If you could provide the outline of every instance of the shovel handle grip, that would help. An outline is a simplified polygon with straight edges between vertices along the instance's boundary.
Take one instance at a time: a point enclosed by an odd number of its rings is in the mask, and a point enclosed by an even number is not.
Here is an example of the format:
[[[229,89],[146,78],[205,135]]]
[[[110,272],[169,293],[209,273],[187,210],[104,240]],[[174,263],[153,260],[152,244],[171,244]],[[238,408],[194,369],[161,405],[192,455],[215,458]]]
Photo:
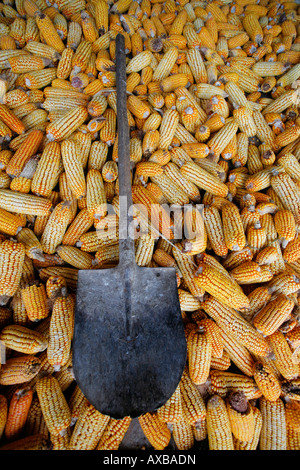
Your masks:
[[[119,264],[123,266],[135,266],[135,252],[134,239],[130,235],[129,228],[133,226],[133,219],[128,210],[132,207],[132,199],[131,180],[132,182],[130,155],[130,145],[129,128],[127,114],[127,98],[126,65],[125,42],[124,36],[119,33],[116,38],[116,76],[117,98],[117,117],[118,139],[118,166],[119,190]]]

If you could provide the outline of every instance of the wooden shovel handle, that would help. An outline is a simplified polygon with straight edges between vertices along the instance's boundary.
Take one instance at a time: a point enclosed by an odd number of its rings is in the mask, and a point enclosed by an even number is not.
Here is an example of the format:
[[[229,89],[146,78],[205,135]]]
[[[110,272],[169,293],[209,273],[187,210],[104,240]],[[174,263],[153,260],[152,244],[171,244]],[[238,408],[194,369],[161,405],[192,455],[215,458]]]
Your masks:
[[[116,74],[117,96],[117,110],[118,154],[119,194],[119,205],[120,209],[119,220],[119,247],[120,253],[119,264],[125,267],[130,265],[135,266],[135,253],[134,240],[128,235],[128,228],[134,219],[128,213],[129,209],[132,205],[132,201],[131,182],[132,178],[131,173],[129,128],[127,114],[126,65],[125,44],[125,40],[123,35],[119,33],[116,38]]]

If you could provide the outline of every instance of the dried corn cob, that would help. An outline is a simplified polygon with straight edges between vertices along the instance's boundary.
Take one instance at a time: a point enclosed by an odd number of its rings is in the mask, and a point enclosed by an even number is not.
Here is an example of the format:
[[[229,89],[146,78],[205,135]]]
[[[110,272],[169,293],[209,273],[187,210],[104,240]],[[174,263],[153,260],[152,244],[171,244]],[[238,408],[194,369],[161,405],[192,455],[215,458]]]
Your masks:
[[[221,397],[217,395],[212,395],[209,399],[207,403],[207,413],[206,417],[207,425],[207,433],[209,445],[209,450],[233,450],[233,440],[229,418],[227,411],[226,405],[224,401]]]
[[[148,413],[141,415],[138,419],[139,423],[146,437],[152,446],[157,450],[162,450],[166,448],[170,441],[171,437],[171,433],[166,423],[160,420],[157,413]]]
[[[262,423],[261,434],[259,442],[259,446],[260,450],[286,450],[286,425],[284,404],[281,398],[279,398],[275,401],[268,401],[265,397],[261,397],[259,401],[259,405],[262,417]]]
[[[46,292],[44,284],[42,283],[38,285],[34,284],[26,286],[21,289],[21,295],[27,315],[30,321],[37,321],[47,317],[50,313],[50,309],[47,300]]]
[[[256,330],[237,312],[233,309],[223,304],[213,297],[210,297],[201,305],[208,315],[212,317],[223,330],[229,334],[231,334],[243,345],[251,352],[255,352],[262,356],[266,356],[270,351],[270,347],[267,342],[260,333]]]
[[[20,437],[26,422],[33,396],[33,390],[25,387],[26,388],[18,388],[16,392],[14,393],[9,405],[6,423],[4,433],[5,436],[8,441],[15,441]]]
[[[58,381],[55,377],[50,375],[38,379],[36,383],[36,389],[45,421],[50,432],[55,435],[66,429],[70,425],[71,419],[71,413]]]
[[[110,419],[110,417],[102,414],[94,408],[91,404],[87,403],[82,409],[77,420],[72,434],[69,443],[68,450],[94,450],[101,438]]]
[[[48,345],[47,339],[41,334],[24,326],[20,325],[6,325],[2,330],[0,336],[1,340],[7,348],[26,354],[35,354],[42,351],[46,349]]]
[[[71,341],[73,337],[74,311],[74,303],[72,298],[69,294],[65,296],[61,296],[55,299],[52,310],[49,331],[49,343],[47,349],[47,357],[50,364],[54,366],[54,370],[57,371],[66,364],[69,358],[71,349]]]
[[[130,417],[126,417],[118,420],[114,419],[110,419],[97,445],[96,450],[118,450],[119,446],[122,441],[124,436],[127,431],[130,424],[132,420]]]
[[[35,377],[38,373],[41,367],[41,361],[38,357],[31,355],[24,355],[19,357],[9,358],[2,366],[0,370],[0,385],[13,385],[28,382]]]

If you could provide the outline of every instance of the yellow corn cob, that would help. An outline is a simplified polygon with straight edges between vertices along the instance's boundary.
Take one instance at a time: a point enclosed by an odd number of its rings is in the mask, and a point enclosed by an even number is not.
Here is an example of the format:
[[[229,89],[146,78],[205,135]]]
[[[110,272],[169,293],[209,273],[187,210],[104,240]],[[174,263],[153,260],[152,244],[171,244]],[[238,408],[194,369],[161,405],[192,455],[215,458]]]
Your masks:
[[[260,410],[256,406],[252,406],[253,411],[254,427],[254,433],[252,438],[248,441],[240,441],[234,437],[233,436],[234,446],[235,450],[257,450],[259,444],[259,440],[262,426],[262,416]]]
[[[220,330],[223,346],[224,352],[229,358],[242,372],[248,376],[251,376],[253,373],[253,359],[249,351],[242,344],[229,334],[223,330]]]
[[[75,245],[79,239],[81,235],[89,230],[93,225],[94,219],[92,215],[90,215],[87,209],[80,210],[75,218],[68,228],[62,240],[62,245]]]
[[[102,115],[106,109],[108,104],[107,101],[106,97],[101,94],[98,95],[96,94],[89,103],[87,108],[89,113],[92,117],[96,117]]]
[[[270,291],[276,295],[280,295],[289,296],[290,300],[294,299],[293,298],[293,294],[297,292],[298,288],[299,279],[295,274],[293,270],[289,270],[289,266],[287,266],[287,270],[279,273],[274,276],[272,280],[268,284]]]
[[[80,161],[79,153],[79,149],[75,142],[69,139],[70,140],[64,140],[61,144],[61,152],[62,160],[66,174],[68,184],[71,190],[74,197],[78,199],[86,195],[86,184],[84,176],[83,167]]]
[[[24,81],[24,85],[29,89],[41,89],[46,86],[51,84],[50,83],[56,78],[56,69],[45,69],[41,70],[33,70],[32,72],[28,72],[23,75],[22,76]]]
[[[84,252],[95,252],[101,249],[105,251],[106,248],[117,243],[118,239],[116,235],[116,230],[114,227],[110,232],[103,237],[103,233],[99,235],[97,231],[88,232],[81,235],[76,245],[78,247]]]
[[[269,266],[260,266],[257,262],[252,260],[253,261],[246,261],[242,263],[231,271],[233,278],[240,284],[250,284],[254,283],[265,282],[271,280],[273,276],[273,272]]]
[[[248,137],[252,137],[256,135],[256,128],[252,115],[251,111],[245,106],[240,106],[240,107],[234,110],[233,113],[234,118],[237,122],[241,131],[241,132],[245,132]]]
[[[160,175],[156,175],[151,177],[151,181],[155,184],[162,190],[163,194],[167,200],[171,204],[177,204],[181,206],[185,204],[188,204],[189,200],[189,196],[185,190],[179,183],[179,182],[170,177],[169,176],[168,172],[164,172]]]
[[[289,175],[285,173],[281,173],[277,174],[275,173],[271,178],[270,182],[271,186],[282,202],[285,209],[290,210],[293,214],[295,218],[297,224],[299,220],[299,208],[300,200],[299,189],[295,183]]]
[[[201,168],[197,163],[193,162],[186,162],[181,166],[180,171],[185,177],[196,185],[200,189],[204,189],[212,194],[217,196],[226,197],[228,193],[228,187],[219,179],[207,171]]]
[[[274,214],[274,222],[276,230],[283,243],[283,247],[285,247],[287,243],[291,241],[295,238],[296,234],[296,225],[295,220],[293,214],[290,210],[281,209]]]
[[[294,351],[299,345],[300,344],[299,337],[300,330],[298,326],[295,326],[294,328],[286,333],[286,338],[292,350]]]
[[[41,280],[46,282],[50,276],[63,276],[66,281],[68,287],[72,288],[76,288],[77,284],[78,272],[78,270],[74,268],[62,266],[53,266],[49,267],[41,268],[40,275]]]
[[[126,67],[126,72],[128,75],[139,72],[143,69],[149,66],[152,60],[152,54],[150,50],[144,50],[130,59]]]
[[[69,428],[61,434],[56,435],[50,434],[50,436],[51,446],[52,450],[68,450],[68,446],[71,434],[71,429]]]
[[[172,395],[167,401],[164,405],[157,409],[157,415],[160,420],[165,423],[179,423],[183,418],[182,402],[181,397],[181,392],[179,384]]]
[[[0,255],[1,259],[0,276],[1,281],[0,284],[0,295],[5,298],[13,296],[16,292],[18,288],[21,278],[23,265],[25,257],[25,247],[20,243],[10,240],[4,240],[0,245]]]
[[[2,233],[13,236],[17,234],[22,228],[25,224],[26,223],[22,221],[20,217],[7,211],[3,209],[0,209],[0,229]]]
[[[42,141],[43,135],[40,130],[32,130],[27,137],[14,154],[10,160],[6,168],[6,172],[11,176],[19,176],[28,160],[36,153]]]
[[[208,293],[226,305],[239,311],[247,310],[249,303],[247,296],[243,293],[237,283],[217,269],[204,263],[200,263],[195,274],[195,282]]]
[[[65,113],[62,117],[55,120],[48,125],[46,129],[48,139],[51,141],[61,141],[66,138],[70,137],[72,133],[80,127],[88,117],[88,112],[85,106],[78,106]]]
[[[43,252],[50,254],[54,253],[57,247],[61,242],[65,234],[68,225],[70,221],[70,201],[63,201],[55,207],[48,220],[46,224],[45,229],[40,240],[43,248]]]
[[[185,421],[180,421],[182,422],[177,422],[172,425],[172,436],[174,440],[177,449],[182,451],[191,449],[193,447],[194,443],[194,437],[192,425]]]
[[[157,413],[147,413],[140,416],[138,420],[143,432],[150,443],[156,450],[161,450],[165,449],[168,445],[170,441],[171,437],[171,433],[166,423],[160,420]]]
[[[250,400],[254,398],[258,398],[262,395],[255,382],[253,377],[247,376],[240,373],[236,373],[227,371],[211,370],[210,373],[210,393],[213,394],[215,393],[224,398],[227,396],[230,391],[242,391],[245,395],[248,400]]]
[[[122,441],[124,436],[127,431],[132,420],[130,417],[126,417],[122,419],[110,419],[97,445],[96,450],[118,450],[119,446]]]
[[[57,68],[56,75],[58,79],[67,79],[70,75],[72,68],[72,60],[74,55],[74,51],[69,47],[68,47],[63,50],[61,54],[61,58],[58,63]]]
[[[14,191],[18,191],[19,192],[28,194],[30,191],[31,184],[31,180],[27,178],[23,177],[15,177],[17,178],[13,178],[10,184],[10,189]]]
[[[207,428],[207,433],[209,448],[211,450],[233,450],[233,440],[229,418],[225,402],[221,397],[217,395],[212,395],[209,399],[207,403],[207,412],[206,416]]]
[[[287,400],[285,403],[285,408],[286,420],[287,428],[293,429],[295,432],[299,432],[300,428],[299,415],[299,404],[297,401],[291,400]]]
[[[298,450],[299,448],[299,432],[295,430],[290,426],[288,422],[287,423],[287,450]]]
[[[106,204],[106,200],[104,188],[104,184],[101,172],[99,170],[91,168],[87,173],[86,182],[87,211],[91,216],[96,217],[101,217],[105,215],[107,210]]]
[[[268,340],[271,347],[275,356],[275,363],[276,367],[280,372],[283,377],[287,380],[292,380],[298,377],[299,373],[299,369],[297,365],[293,361],[292,352],[286,339],[284,335],[280,330],[276,330],[275,332],[268,336]]]
[[[2,330],[0,335],[1,339],[7,348],[27,354],[34,354],[42,351],[46,349],[48,344],[47,339],[43,335],[36,332],[24,326],[20,325],[6,325]]]
[[[210,363],[212,350],[212,346],[211,337],[207,333],[205,328],[198,327],[193,327],[189,333],[187,339],[188,356],[189,370],[189,375],[191,379],[195,384],[199,385],[205,383],[209,375]]]
[[[243,392],[231,392],[226,400],[226,405],[232,432],[233,437],[241,441],[249,441],[253,438],[254,434],[254,421],[252,405],[248,401],[246,397]]]
[[[22,134],[25,130],[25,126],[21,120],[16,116],[12,110],[8,108],[5,104],[0,104],[0,118],[4,125],[8,127],[11,131],[15,132],[18,134]]]
[[[68,401],[68,403],[71,413],[72,418],[71,422],[71,426],[73,426],[76,422],[80,414],[82,409],[87,405],[88,401],[82,392],[78,385],[75,385],[74,389]]]
[[[210,335],[212,344],[212,358],[222,358],[224,352],[224,348],[223,344],[222,335],[221,329],[219,327],[212,319],[208,318],[204,318],[199,321],[196,321],[197,324],[204,327],[206,330],[208,335]]]
[[[12,71],[17,74],[20,74],[30,72],[34,70],[41,70],[45,67],[50,64],[50,60],[46,58],[38,57],[33,56],[35,55],[23,55],[23,54],[19,56],[11,57],[8,61]]]
[[[104,111],[103,116],[105,120],[104,124],[100,131],[100,137],[101,141],[105,142],[108,146],[110,146],[115,143],[116,135],[116,113],[113,109],[109,108],[108,108]]]
[[[82,409],[77,420],[68,446],[68,450],[94,450],[96,447],[110,419],[108,416],[102,414],[94,408],[91,404],[87,403]]]
[[[180,148],[186,152],[192,159],[196,159],[196,162],[200,163],[197,159],[201,159],[209,156],[209,148],[206,144],[200,143],[196,142],[198,143],[190,143],[182,144]]]
[[[42,250],[42,247],[40,242],[33,231],[27,227],[23,227],[18,233],[16,237],[18,242],[22,243],[25,247],[25,251],[27,256],[32,259],[39,259],[42,261],[44,261]]]
[[[54,300],[55,298],[64,294],[67,292],[67,284],[65,280],[62,276],[50,276],[47,280],[45,284],[46,292],[48,298],[52,300],[53,299]],[[49,318],[49,328],[50,326],[50,316]]]
[[[57,371],[66,364],[69,358],[71,349],[71,342],[73,335],[74,313],[74,303],[72,297],[70,296],[61,296],[54,300],[49,329],[49,342],[47,350],[47,357],[50,364],[54,366],[54,370]]]
[[[3,150],[1,151],[0,152],[0,168],[2,169],[6,169],[6,167],[13,154],[14,153],[10,150]]]
[[[45,421],[50,433],[56,435],[68,428],[71,422],[71,413],[58,381],[54,376],[49,375],[38,379],[36,383],[36,389]]]
[[[40,32],[43,37],[48,45],[52,47],[60,53],[62,53],[65,47],[59,35],[56,30],[54,25],[50,17],[41,11],[36,11],[34,17],[35,15],[36,22]]]
[[[248,297],[250,305],[250,306],[247,312],[247,318],[251,318],[261,309],[268,303],[271,298],[271,293],[268,287],[266,286],[259,286],[249,293]]]
[[[184,419],[191,425],[196,426],[199,421],[205,420],[206,414],[206,409],[204,400],[201,395],[194,383],[193,383],[186,370],[185,370],[183,374],[179,385],[180,387],[182,407],[182,411]]]
[[[253,376],[256,383],[262,394],[267,400],[272,401],[276,401],[280,397],[281,393],[281,388],[280,383],[273,370],[268,364],[258,360],[254,363],[253,372],[254,370]]]
[[[294,81],[298,79],[299,75],[299,65],[297,62],[292,68],[285,73],[280,76],[277,80],[276,85],[283,87],[286,87],[292,84],[293,84]]]
[[[253,252],[247,247],[246,246],[243,250],[230,252],[224,261],[223,266],[225,269],[230,270],[240,265],[245,261],[254,259],[253,258]]]
[[[41,367],[41,360],[37,357],[33,355],[24,355],[7,359],[6,363],[1,365],[0,374],[0,385],[14,385],[23,383],[28,382],[35,377],[38,373]]]
[[[27,315],[30,321],[35,321],[40,320],[47,317],[50,312],[49,307],[47,303],[46,293],[44,284],[37,285],[33,284],[34,285],[29,285],[21,289],[22,300],[23,300]]]
[[[192,258],[183,254],[182,251],[182,247],[178,242],[172,250],[172,254],[175,260],[185,282],[186,283],[191,294],[200,300],[204,294],[204,290],[196,284],[195,279],[194,273],[195,269],[195,265]]]
[[[25,307],[24,303],[21,296],[21,291],[22,290],[18,289],[12,298],[11,303],[12,312],[14,323],[21,325],[27,326],[29,322],[29,321]]]
[[[259,450],[286,450],[286,429],[285,410],[283,401],[279,398],[275,401],[268,401],[265,397],[261,397],[259,401],[259,406],[262,417],[262,425],[259,443]]]
[[[159,205],[156,200],[152,195],[146,188],[141,185],[132,185],[132,192],[133,204],[138,204],[139,209],[141,209],[141,213],[140,216],[142,221],[145,221],[145,218],[148,218],[151,223],[151,227],[153,227],[154,231],[159,230],[159,232],[169,239],[171,239],[174,237],[171,229],[171,225],[170,214],[163,208],[165,207]]]
[[[108,28],[108,6],[106,2],[102,0],[95,4],[95,9],[94,14],[95,24],[99,33],[100,36],[107,32]]]
[[[114,244],[110,244],[107,246],[103,245],[98,248],[95,254],[95,258],[97,263],[97,267],[103,267],[107,266],[108,268],[111,264],[113,266],[118,262],[119,258],[119,250],[118,243],[112,243]]]
[[[49,142],[45,147],[42,153],[41,157],[39,161],[31,183],[31,191],[36,195],[46,197],[46,198],[51,196],[51,193],[55,186],[59,175],[61,170],[61,158],[60,145],[56,142]]]
[[[280,294],[277,296],[265,306],[254,316],[253,322],[254,326],[265,335],[269,335],[276,331],[286,320],[290,315],[294,307],[294,302],[290,299],[286,298],[285,294]]]
[[[88,253],[84,253],[79,249],[77,247],[65,245],[57,247],[56,251],[62,260],[63,260],[70,265],[78,269],[91,269],[94,260],[93,256]]]
[[[22,273],[20,283],[20,288],[22,288],[28,284],[33,282],[35,281],[35,277],[33,261],[25,254],[24,263],[23,262]]]
[[[208,207],[204,207],[203,211],[204,221],[207,233],[208,238],[210,242],[212,248],[216,255],[222,256],[226,256],[228,252],[228,249],[226,245],[225,240],[222,222],[221,216],[219,210],[213,206]]]
[[[251,325],[237,312],[233,309],[223,304],[216,299],[211,297],[202,304],[202,307],[208,315],[212,317],[220,327],[233,336],[251,352],[257,351],[258,355],[265,356],[270,352],[270,347],[267,342],[259,332]]]
[[[280,166],[281,164],[285,170],[294,180],[298,180],[300,178],[299,167],[299,163],[296,157],[291,153],[288,152],[284,154],[278,159],[277,158],[277,162]]]
[[[246,237],[242,223],[241,216],[237,207],[233,203],[228,203],[223,206],[221,212],[225,243],[228,249],[233,251],[237,251],[241,250],[245,247],[246,241]]]
[[[23,90],[22,90],[17,89],[6,92],[3,97],[3,103],[5,104],[11,109],[15,107],[19,107],[20,105],[28,103],[30,101],[29,97],[25,91]],[[23,57],[22,55],[21,58]]]
[[[21,437],[27,418],[33,395],[33,390],[29,388],[18,388],[14,393],[9,405],[6,424],[5,427],[4,434],[8,442],[9,441],[14,441]]]
[[[178,289],[178,293],[180,304],[181,310],[186,312],[190,311],[194,311],[200,308],[200,304],[199,300],[194,297],[193,295],[186,291],[181,289]]]
[[[135,259],[138,266],[149,266],[151,262],[154,248],[154,240],[151,234],[145,234],[147,235],[140,236],[136,244],[136,246]]]
[[[136,167],[136,174],[139,176],[150,177],[154,176],[163,174],[163,168],[158,163],[150,161],[144,162],[137,162]]]

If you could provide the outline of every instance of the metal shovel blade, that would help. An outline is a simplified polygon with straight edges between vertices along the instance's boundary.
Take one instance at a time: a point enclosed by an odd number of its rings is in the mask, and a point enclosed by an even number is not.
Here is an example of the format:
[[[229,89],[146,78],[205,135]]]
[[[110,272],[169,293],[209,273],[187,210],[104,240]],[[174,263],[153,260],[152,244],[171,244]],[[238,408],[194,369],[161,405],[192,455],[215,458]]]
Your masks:
[[[154,411],[165,403],[171,396],[179,383],[186,362],[186,343],[179,303],[174,268],[144,268],[137,267],[124,271],[121,266],[112,269],[85,271],[80,271],[78,281],[73,354],[73,368],[78,385],[91,404],[102,413],[118,419],[128,416],[136,417],[146,412]]]
[[[178,295],[175,268],[150,268],[138,266],[135,261],[135,250],[134,237],[128,235],[127,229],[133,221],[129,210],[132,205],[131,182],[131,169],[127,112],[125,45],[123,35],[118,34],[116,39],[118,143],[119,197],[119,266],[109,269],[79,270],[78,277],[73,346],[73,369],[76,381],[83,393],[93,406],[101,412],[114,418],[122,418],[126,416],[137,417],[146,412],[154,411],[165,403],[174,392],[180,380],[186,361],[186,341]],[[121,202],[125,199],[126,205]]]

